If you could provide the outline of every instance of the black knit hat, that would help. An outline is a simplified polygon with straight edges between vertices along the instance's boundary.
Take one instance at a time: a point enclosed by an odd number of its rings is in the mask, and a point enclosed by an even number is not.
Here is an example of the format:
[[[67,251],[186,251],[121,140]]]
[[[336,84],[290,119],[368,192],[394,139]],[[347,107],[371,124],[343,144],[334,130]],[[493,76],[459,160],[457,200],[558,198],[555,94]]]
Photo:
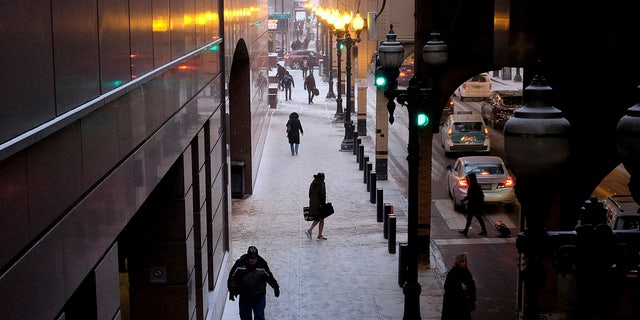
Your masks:
[[[314,178],[318,179],[319,178],[323,180],[324,180],[325,176],[325,174],[321,172],[317,173],[315,176],[314,174]]]
[[[257,258],[258,256],[258,249],[254,246],[249,246],[248,249],[247,254],[249,258]]]

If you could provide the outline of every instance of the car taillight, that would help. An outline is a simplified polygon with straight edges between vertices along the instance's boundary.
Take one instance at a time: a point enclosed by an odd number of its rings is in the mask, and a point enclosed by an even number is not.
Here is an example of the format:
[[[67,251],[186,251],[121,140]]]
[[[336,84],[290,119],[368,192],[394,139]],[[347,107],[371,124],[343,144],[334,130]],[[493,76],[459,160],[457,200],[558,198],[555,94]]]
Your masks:
[[[514,185],[514,181],[511,177],[507,177],[507,180],[506,178],[504,185],[505,183],[505,187],[513,187]]]
[[[468,188],[468,183],[466,179],[466,178],[463,177],[463,178],[458,179],[458,183],[457,184],[459,188]]]
[[[499,189],[506,188],[510,188],[514,187],[514,181],[511,177],[507,177],[504,181],[504,182],[498,184],[497,187]]]

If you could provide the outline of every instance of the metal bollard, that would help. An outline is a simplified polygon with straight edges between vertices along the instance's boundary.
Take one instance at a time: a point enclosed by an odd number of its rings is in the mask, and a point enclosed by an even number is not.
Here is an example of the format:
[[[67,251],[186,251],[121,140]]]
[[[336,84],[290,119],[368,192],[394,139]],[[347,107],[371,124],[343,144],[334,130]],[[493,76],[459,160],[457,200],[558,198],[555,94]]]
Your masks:
[[[407,268],[407,255],[408,243],[404,242],[400,242],[402,243],[399,243],[398,276],[398,283],[399,287],[403,288],[406,281],[406,276],[408,271]]]
[[[389,203],[385,203],[384,205],[383,224],[383,233],[384,239],[388,239],[388,216],[392,214],[393,208],[392,210],[392,205]]]
[[[376,201],[376,183],[377,179],[376,175],[376,171],[375,170],[370,172],[370,176],[368,186],[368,190],[366,190],[370,192],[370,203],[375,203]]]
[[[365,191],[369,191],[370,174],[373,169],[373,167],[372,163],[368,161],[369,162],[366,162],[365,178],[365,182],[364,182],[367,186],[367,190]]]
[[[383,205],[384,207],[383,198],[383,188],[378,188],[377,191],[377,222],[383,222],[383,209],[384,211]]]
[[[396,253],[396,215],[391,213],[388,217],[388,248],[388,252],[391,253]]]
[[[363,183],[365,183],[366,185],[367,182],[369,171],[367,171],[369,160],[369,156],[365,156],[363,159]]]
[[[362,140],[359,136],[355,141],[354,148],[354,155],[356,155],[356,162],[360,162],[360,147],[362,144]]]
[[[364,170],[364,145],[360,144],[362,145],[359,145],[359,149],[358,153],[359,161],[358,159],[359,165],[359,170]]]
[[[352,151],[354,156],[357,152],[358,140],[360,140],[357,133],[357,130],[354,130],[355,133],[353,135],[353,143],[354,147]]]

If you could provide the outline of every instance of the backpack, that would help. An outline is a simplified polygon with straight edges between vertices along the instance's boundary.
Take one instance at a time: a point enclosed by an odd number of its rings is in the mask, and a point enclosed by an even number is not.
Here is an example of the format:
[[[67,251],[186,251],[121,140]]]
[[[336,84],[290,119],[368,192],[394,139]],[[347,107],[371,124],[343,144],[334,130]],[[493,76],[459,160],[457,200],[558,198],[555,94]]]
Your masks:
[[[292,81],[293,81],[293,77],[290,75],[285,75],[283,82],[286,86],[291,85]]]

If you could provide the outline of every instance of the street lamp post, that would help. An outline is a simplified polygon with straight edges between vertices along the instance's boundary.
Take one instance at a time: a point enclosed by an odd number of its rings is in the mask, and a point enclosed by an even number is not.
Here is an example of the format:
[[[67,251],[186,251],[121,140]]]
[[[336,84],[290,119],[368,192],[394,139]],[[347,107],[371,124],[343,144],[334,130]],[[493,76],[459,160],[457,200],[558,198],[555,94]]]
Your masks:
[[[325,50],[328,50],[329,54],[329,62],[327,66],[328,71],[327,71],[329,82],[329,89],[326,95],[325,99],[335,99],[336,97],[333,88],[333,70],[332,66],[333,64],[333,57],[332,50],[333,50],[331,26],[327,24],[326,28],[327,32],[328,44]],[[336,112],[336,117],[338,114],[338,109]],[[326,58],[326,51],[325,56]]]
[[[359,19],[354,19],[352,25],[356,33],[356,38],[352,38],[348,29],[348,25],[345,25],[344,32],[345,38],[340,41],[345,44],[346,54],[346,65],[345,69],[346,75],[346,110],[344,114],[344,121],[345,133],[343,141],[342,140],[340,151],[353,151],[354,143],[353,134],[354,136],[353,122],[351,119],[351,114],[353,111],[352,95],[353,96],[351,83],[352,67],[351,58],[351,54],[353,46],[360,41],[359,36],[364,24],[364,22],[360,15],[356,15]]]
[[[410,81],[406,90],[397,89],[397,79],[404,56],[404,49],[401,43],[396,40],[396,35],[391,24],[391,28],[387,36],[387,40],[382,42],[378,50],[380,63],[387,82],[385,96],[388,100],[387,106],[389,113],[389,121],[392,125],[394,121],[393,114],[396,106],[392,100],[396,99],[402,105],[406,105],[409,117],[408,126],[409,133],[407,150],[408,172],[408,214],[407,273],[406,280],[403,286],[403,292],[405,296],[404,313],[403,319],[407,320],[420,319],[420,300],[421,286],[418,281],[418,191],[420,159],[420,146],[418,141],[420,126],[428,125],[418,121],[421,111],[428,110],[433,110],[433,98],[430,88],[426,88],[423,80],[415,76]],[[448,49],[444,42],[438,40],[437,42],[429,41],[423,48],[423,59],[426,64],[437,69],[446,64],[448,59]]]

